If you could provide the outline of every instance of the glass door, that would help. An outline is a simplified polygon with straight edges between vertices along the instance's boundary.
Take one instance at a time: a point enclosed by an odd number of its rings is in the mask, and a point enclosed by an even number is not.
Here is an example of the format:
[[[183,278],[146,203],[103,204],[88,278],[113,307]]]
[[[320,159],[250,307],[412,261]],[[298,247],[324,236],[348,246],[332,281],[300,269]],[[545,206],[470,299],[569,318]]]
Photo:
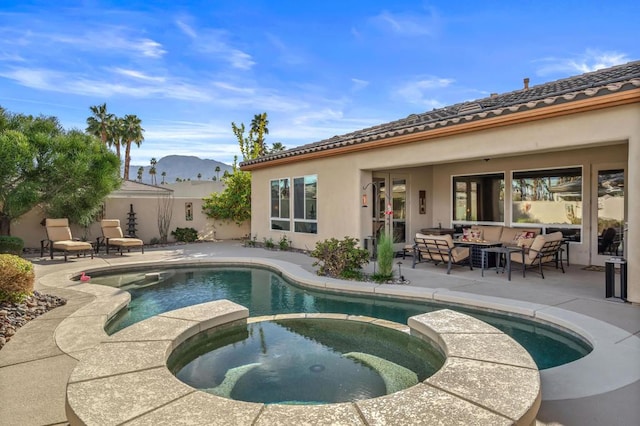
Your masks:
[[[375,202],[373,214],[373,234],[377,239],[383,231],[384,232],[393,236],[394,250],[401,250],[407,242],[407,228],[406,224],[407,218],[407,179],[405,176],[390,174],[375,174],[373,177],[373,198]]]
[[[614,256],[624,257],[626,216],[625,197],[625,170],[621,167],[601,167],[594,168],[594,189],[592,193],[597,202],[593,202],[595,211],[593,215],[592,231],[592,265],[603,265],[606,260]]]

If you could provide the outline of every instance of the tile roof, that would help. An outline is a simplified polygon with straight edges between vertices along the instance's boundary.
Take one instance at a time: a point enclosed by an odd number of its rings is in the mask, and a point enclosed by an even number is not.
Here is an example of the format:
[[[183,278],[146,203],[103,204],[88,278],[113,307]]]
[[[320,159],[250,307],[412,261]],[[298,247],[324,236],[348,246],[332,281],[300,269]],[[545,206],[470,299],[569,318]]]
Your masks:
[[[468,121],[484,119],[507,113],[512,113],[609,94],[616,92],[640,88],[640,60],[624,64],[523,89],[472,101],[459,103],[419,114],[412,114],[405,118],[356,131],[294,148],[240,163],[242,167],[305,154],[384,139],[409,133],[423,132]]]

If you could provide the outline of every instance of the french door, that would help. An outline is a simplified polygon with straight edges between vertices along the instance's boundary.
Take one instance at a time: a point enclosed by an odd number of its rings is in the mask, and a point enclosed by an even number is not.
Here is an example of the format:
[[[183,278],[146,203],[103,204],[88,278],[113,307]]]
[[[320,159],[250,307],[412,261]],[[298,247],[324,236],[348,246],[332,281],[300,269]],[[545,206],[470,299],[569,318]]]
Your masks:
[[[592,201],[591,265],[604,265],[605,261],[613,256],[624,257],[626,232],[625,173],[624,165],[614,164],[610,165],[598,165],[594,166],[592,178]]]
[[[393,236],[394,250],[399,250],[403,248],[407,240],[407,211],[408,203],[407,194],[408,180],[407,176],[398,174],[376,173],[373,177],[373,183],[372,187],[374,204],[372,225],[373,234],[377,240],[382,232]]]

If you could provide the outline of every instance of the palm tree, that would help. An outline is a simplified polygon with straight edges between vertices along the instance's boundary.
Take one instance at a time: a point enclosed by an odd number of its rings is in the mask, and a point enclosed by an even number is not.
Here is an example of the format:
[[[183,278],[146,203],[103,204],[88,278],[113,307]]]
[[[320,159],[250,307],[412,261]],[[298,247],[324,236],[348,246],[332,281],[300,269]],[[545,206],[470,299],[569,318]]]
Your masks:
[[[199,172],[197,175],[198,180],[201,180],[202,176],[201,172],[200,174]]]
[[[166,171],[164,171],[162,173],[161,172],[162,180],[161,184],[165,184],[166,183],[165,180],[167,174]]]
[[[87,125],[86,132],[95,136],[99,137],[102,142],[107,146],[110,134],[109,124],[116,118],[113,114],[108,113],[106,103],[101,104],[103,105],[91,106],[90,111],[92,112],[93,116],[86,118]]]
[[[137,180],[140,182],[142,182],[143,175],[144,171],[144,169],[141,165],[138,169],[137,174]]]
[[[286,147],[280,142],[276,142],[272,144],[272,149],[271,147],[270,153],[277,153],[286,150]]]
[[[255,158],[259,157],[267,153],[267,150],[265,142],[265,135],[269,134],[268,126],[270,121],[267,118],[267,113],[265,112],[261,114],[255,114],[251,122],[250,131],[250,139],[254,141],[254,147],[253,147]]]
[[[109,122],[108,127],[108,137],[107,144],[110,148],[115,147],[116,154],[120,162],[122,163],[121,154],[121,147],[123,146],[124,132],[124,127],[123,120],[113,115],[113,119]]]
[[[141,120],[135,115],[126,115],[122,121],[122,139],[125,146],[125,156],[124,175],[124,179],[127,180],[129,176],[129,170],[131,158],[130,155],[131,144],[134,143],[139,147],[144,138],[143,134],[144,130],[141,126]]]
[[[157,161],[155,157],[150,160],[151,167],[149,171],[149,173],[151,176],[151,181],[152,185],[156,185],[157,182],[156,177],[156,167]]]
[[[216,176],[216,180],[220,179],[219,178],[219,174],[221,170],[220,166],[216,166],[215,170]]]

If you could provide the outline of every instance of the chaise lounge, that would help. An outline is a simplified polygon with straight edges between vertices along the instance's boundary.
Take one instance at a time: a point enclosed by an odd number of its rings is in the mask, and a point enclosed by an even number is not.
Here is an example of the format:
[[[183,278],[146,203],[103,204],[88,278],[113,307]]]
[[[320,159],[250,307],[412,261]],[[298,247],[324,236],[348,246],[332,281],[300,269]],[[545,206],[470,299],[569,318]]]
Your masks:
[[[47,239],[41,241],[41,257],[44,256],[44,251],[45,247],[49,247],[50,256],[52,260],[54,251],[62,251],[64,254],[64,259],[66,262],[68,253],[76,253],[79,257],[82,253],[86,258],[86,253],[89,252],[93,260],[93,248],[89,242],[77,240],[73,238],[69,227],[68,219],[64,218],[60,219],[46,219],[45,224]]]
[[[119,219],[106,219],[101,221],[101,227],[103,236],[97,239],[97,251],[99,251],[100,247],[104,244],[106,248],[106,253],[109,254],[109,248],[111,247],[116,248],[119,253],[123,255],[125,249],[129,252],[131,248],[140,248],[143,255],[144,253],[144,243],[140,239],[128,236],[124,236],[121,228]]]

